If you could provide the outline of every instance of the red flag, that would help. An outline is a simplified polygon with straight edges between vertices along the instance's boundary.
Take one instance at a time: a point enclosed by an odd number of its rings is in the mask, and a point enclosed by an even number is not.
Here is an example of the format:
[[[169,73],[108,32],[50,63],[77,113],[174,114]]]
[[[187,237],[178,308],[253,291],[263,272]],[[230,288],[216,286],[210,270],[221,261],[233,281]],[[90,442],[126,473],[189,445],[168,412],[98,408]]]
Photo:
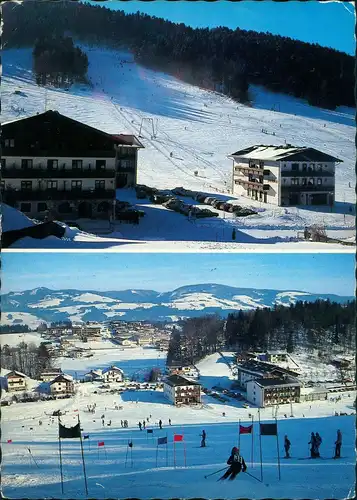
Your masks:
[[[8,439],[7,442],[8,443],[12,443],[12,439]]]
[[[72,411],[77,412],[78,412],[78,409],[76,409]]]
[[[105,445],[104,441],[100,441],[102,442],[98,442],[98,447],[104,446]]]
[[[183,435],[180,435],[174,434],[174,442],[179,442],[183,441]]]
[[[252,432],[253,425],[248,426],[244,426],[240,425],[239,428],[239,434],[251,434]]]

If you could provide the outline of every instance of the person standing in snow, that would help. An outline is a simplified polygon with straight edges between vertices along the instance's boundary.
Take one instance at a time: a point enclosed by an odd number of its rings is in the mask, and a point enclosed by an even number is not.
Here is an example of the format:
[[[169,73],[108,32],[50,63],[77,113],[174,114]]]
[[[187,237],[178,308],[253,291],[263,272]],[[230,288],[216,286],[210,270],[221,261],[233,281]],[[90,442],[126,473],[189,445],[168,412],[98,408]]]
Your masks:
[[[289,452],[291,444],[289,439],[287,435],[285,435],[284,441],[285,457],[286,458],[290,458],[290,456]]]
[[[169,424],[170,426],[171,424],[171,419],[168,420]]]
[[[206,447],[206,434],[205,430],[203,430],[201,435],[200,435],[202,438],[201,443],[201,447]]]
[[[140,420],[138,424],[140,431],[142,430],[142,424]]]
[[[340,430],[338,430],[337,433],[337,439],[335,442],[335,456],[333,457],[334,459],[339,458],[340,458],[340,454],[342,443],[342,434]]]
[[[230,466],[223,476],[218,480],[224,480],[228,478],[231,480],[235,479],[242,469],[244,473],[247,469],[244,459],[239,453],[239,449],[237,447],[233,447],[231,453],[230,457],[228,458],[227,463]]]
[[[308,444],[312,445],[311,446],[310,448],[311,458],[316,458],[317,454],[316,438],[314,433],[312,431],[310,441]]]
[[[160,418],[159,423],[159,428],[162,429],[162,422]]]
[[[315,435],[316,443],[316,456],[319,457],[320,457],[320,446],[322,443],[322,439],[318,432],[317,431]]]
[[[146,426],[145,422],[145,418],[143,421],[143,428],[145,431]]]

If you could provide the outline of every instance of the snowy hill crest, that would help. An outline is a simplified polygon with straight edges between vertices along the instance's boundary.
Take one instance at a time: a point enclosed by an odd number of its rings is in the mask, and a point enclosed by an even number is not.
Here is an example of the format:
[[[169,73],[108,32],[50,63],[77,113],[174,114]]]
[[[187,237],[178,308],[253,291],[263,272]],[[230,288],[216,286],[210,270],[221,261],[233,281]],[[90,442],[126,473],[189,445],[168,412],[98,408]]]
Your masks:
[[[354,298],[328,294],[312,294],[304,291],[238,288],[219,284],[210,283],[183,286],[171,291],[159,293],[153,290],[135,290],[109,291],[105,292],[90,290],[52,290],[42,287],[20,292],[10,292],[1,296],[3,317],[3,324],[21,323],[21,318],[25,314],[35,317],[40,321],[61,321],[65,320],[80,321],[106,321],[116,319],[127,321],[149,320],[154,321],[171,321],[172,317],[190,317],[216,313],[222,316],[226,316],[233,312],[277,305],[289,305],[299,300],[305,301],[328,300],[342,303]]]

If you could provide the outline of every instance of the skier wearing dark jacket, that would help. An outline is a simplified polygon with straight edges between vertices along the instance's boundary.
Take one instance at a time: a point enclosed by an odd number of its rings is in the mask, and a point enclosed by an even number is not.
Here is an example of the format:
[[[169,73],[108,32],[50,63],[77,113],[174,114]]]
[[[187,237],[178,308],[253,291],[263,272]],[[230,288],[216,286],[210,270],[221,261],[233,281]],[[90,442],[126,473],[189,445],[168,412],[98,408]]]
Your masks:
[[[309,443],[307,444],[311,444],[310,452],[311,454],[311,458],[315,458],[319,455],[317,455],[318,451],[316,439],[315,435],[312,431],[311,436],[311,438]]]
[[[284,441],[285,457],[286,458],[290,458],[290,454],[289,453],[291,444],[289,439],[287,435],[285,435]]]
[[[223,476],[218,480],[224,480],[228,478],[233,481],[241,471],[246,472],[247,467],[243,458],[239,453],[239,449],[237,447],[233,447],[231,453],[230,457],[228,458],[227,463],[230,466]]]

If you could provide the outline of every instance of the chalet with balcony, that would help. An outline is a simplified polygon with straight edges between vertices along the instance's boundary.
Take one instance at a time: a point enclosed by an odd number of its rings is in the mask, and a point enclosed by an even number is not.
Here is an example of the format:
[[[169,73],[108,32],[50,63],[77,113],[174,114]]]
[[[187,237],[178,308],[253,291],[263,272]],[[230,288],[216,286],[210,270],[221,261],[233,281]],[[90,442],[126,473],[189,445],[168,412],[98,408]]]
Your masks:
[[[13,370],[8,373],[5,377],[7,382],[7,389],[9,392],[22,391],[26,390],[27,388],[27,379],[26,375],[22,373],[15,370]]]
[[[1,192],[4,202],[31,216],[41,219],[52,218],[67,220],[92,217],[108,219],[115,215],[116,188],[135,187],[137,180],[137,154],[142,145],[135,136],[122,134],[116,135],[106,133],[65,116],[56,111],[48,111],[36,115],[2,124]]]
[[[123,382],[124,380],[124,371],[119,368],[115,366],[111,366],[108,368],[106,368],[102,370],[102,377],[105,382]]]
[[[165,398],[169,400],[170,403],[176,406],[184,405],[201,404],[201,385],[194,381],[186,378],[179,375],[171,375],[164,380],[164,394]]]
[[[263,379],[252,380],[247,383],[247,401],[248,401],[258,407],[263,408],[265,407],[279,404],[296,403],[300,402],[300,396],[301,384],[295,380],[287,378],[261,378]]]
[[[318,205],[333,205],[335,198],[335,165],[343,161],[339,159],[310,147],[297,147],[287,144],[282,146],[255,145],[236,152],[227,157],[233,160],[233,182],[232,191],[235,195],[244,196],[259,202],[268,203],[279,206]]]
[[[65,374],[61,374],[49,382],[50,392],[51,394],[56,395],[73,395],[74,393],[74,385],[73,380],[70,376]]]
[[[192,365],[188,365],[184,366],[175,364],[171,364],[166,367],[166,371],[168,375],[179,375],[189,379],[199,379],[200,377],[200,373],[196,366]]]
[[[47,383],[48,382],[49,382],[57,377],[62,374],[62,370],[59,368],[53,368],[46,371],[42,372],[40,376],[40,380]]]

